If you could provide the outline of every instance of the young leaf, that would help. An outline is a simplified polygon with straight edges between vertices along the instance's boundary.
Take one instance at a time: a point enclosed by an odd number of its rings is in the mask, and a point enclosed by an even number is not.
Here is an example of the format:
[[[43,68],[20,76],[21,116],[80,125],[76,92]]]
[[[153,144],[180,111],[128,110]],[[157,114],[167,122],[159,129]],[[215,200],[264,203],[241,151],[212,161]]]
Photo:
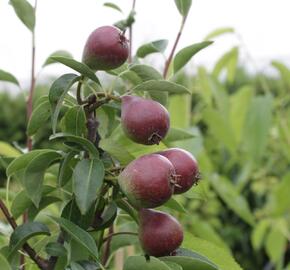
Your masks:
[[[209,40],[219,36],[222,35],[229,33],[234,33],[235,31],[235,29],[231,27],[222,27],[224,28],[219,28],[214,30],[207,35],[204,39],[205,40]]]
[[[190,9],[192,4],[192,0],[175,0],[175,3],[180,13],[183,17],[186,17]]]
[[[17,85],[18,86],[20,86],[18,81],[12,74],[5,71],[1,69],[0,70],[0,81],[3,81],[10,82]]]
[[[136,86],[131,90],[134,91],[145,91],[149,92],[149,93],[158,91],[162,91],[170,93],[181,94],[185,93],[189,94],[191,93],[190,90],[183,86],[175,83],[163,80],[148,80],[150,81],[146,81]]]
[[[24,172],[24,176],[23,180],[24,186],[27,192],[27,194],[30,198],[36,207],[38,208],[40,200],[41,200],[43,187],[43,183],[45,171],[53,161],[54,161],[61,158],[61,156],[58,152],[54,151],[50,151],[52,152],[48,152],[38,155],[31,160],[28,164]]]
[[[77,61],[69,57],[57,56],[52,56],[48,59],[54,60],[53,61],[61,63],[69,67],[78,72],[84,76],[87,77],[93,81],[100,85],[100,82],[95,74],[93,70],[91,70],[88,66],[83,63]]]
[[[123,270],[136,270],[136,266],[138,269],[147,270],[170,270],[170,269],[165,263],[154,257],[150,257],[150,260],[147,261],[145,257],[146,256],[129,256],[125,262],[125,264]]]
[[[67,111],[62,119],[61,123],[62,125],[62,129],[64,133],[69,133],[73,135],[80,136],[85,136],[86,132],[86,116],[84,110],[82,106],[76,106],[72,107]]]
[[[62,218],[50,217],[61,226],[63,230],[67,232],[73,239],[81,245],[96,259],[98,259],[98,250],[95,241],[90,234],[73,223],[68,220]]]
[[[10,238],[9,248],[10,250],[9,257],[11,257],[17,250],[21,248],[24,243],[29,239],[37,235],[50,235],[50,231],[46,225],[39,222],[29,222],[21,225],[16,228],[12,234]]]
[[[42,66],[43,67],[47,66],[51,64],[58,63],[58,61],[54,60],[55,59],[51,58],[57,56],[55,57],[61,56],[59,57],[73,58],[72,54],[70,52],[64,50],[60,50],[53,52],[46,60]]]
[[[44,125],[50,116],[50,111],[51,107],[49,102],[47,99],[46,101],[39,104],[33,111],[30,119],[28,123],[27,130],[27,134],[30,136],[34,135],[37,131],[40,128]]]
[[[107,2],[103,4],[105,6],[111,8],[120,12],[123,13],[123,12],[120,7],[115,4],[110,2]]]
[[[76,201],[82,215],[85,215],[96,198],[99,191],[103,183],[104,173],[104,168],[103,164],[100,160],[94,159],[89,160],[88,158],[83,160],[79,161],[74,170],[73,175],[73,191],[75,195]]]
[[[185,233],[183,244],[183,247],[201,255],[205,257],[212,263],[217,266],[219,270],[229,270],[227,269],[236,270],[242,270],[242,269],[230,254],[228,251],[221,248],[205,240],[195,237],[189,233]]]
[[[80,77],[74,74],[64,74],[55,81],[54,82],[51,87],[49,91],[49,100],[51,105],[52,111],[52,118],[51,116],[52,121],[52,125],[53,133],[57,132],[56,131],[57,121],[64,98],[67,93],[74,83],[80,80]]]
[[[164,40],[159,40],[153,41],[149,43],[145,44],[138,48],[137,52],[137,56],[140,58],[143,58],[150,54],[155,53],[163,53],[165,50],[168,44],[168,40],[162,39]]]
[[[179,51],[174,58],[173,65],[174,69],[174,73],[176,73],[186,65],[190,60],[193,56],[201,50],[207,47],[213,43],[212,41],[205,41],[203,42],[194,44],[190,46],[184,48]]]
[[[13,7],[18,17],[28,29],[32,32],[34,32],[35,22],[35,13],[34,9],[28,1],[24,0],[10,0],[10,3]]]
[[[89,152],[93,157],[97,159],[99,158],[99,154],[97,149],[94,144],[90,141],[82,137],[76,136],[70,134],[62,133],[57,133],[49,137],[50,140],[59,139],[63,139],[67,142],[73,143],[79,145],[85,150]]]

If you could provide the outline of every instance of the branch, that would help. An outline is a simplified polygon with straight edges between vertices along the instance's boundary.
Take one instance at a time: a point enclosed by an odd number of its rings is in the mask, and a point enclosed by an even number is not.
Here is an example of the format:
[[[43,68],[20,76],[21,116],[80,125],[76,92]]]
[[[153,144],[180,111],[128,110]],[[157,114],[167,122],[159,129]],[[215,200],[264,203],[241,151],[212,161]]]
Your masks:
[[[102,260],[102,264],[105,265],[106,265],[107,262],[109,258],[110,253],[111,241],[112,237],[110,237],[106,240],[106,244],[105,246]],[[113,234],[114,234],[114,228],[112,224],[109,228],[109,236]]]
[[[163,73],[163,77],[166,79],[169,68],[170,65],[175,52],[176,48],[178,44],[184,28],[187,17],[188,16],[184,16],[182,20],[180,28],[178,33],[176,37],[176,39],[170,54],[165,64],[164,72]]]
[[[23,246],[23,249],[36,264],[37,264],[39,268],[43,270],[47,270],[48,264],[46,260],[39,256],[37,254],[35,251],[29,244],[25,243]],[[0,198],[0,207],[6,219],[13,229],[14,231],[17,227],[17,224],[15,220],[10,214],[6,206],[2,200]]]
[[[131,63],[132,61],[132,51],[133,35],[133,28],[132,23],[129,28],[129,55],[128,62]],[[136,0],[133,0],[132,8],[131,12],[134,12],[136,3]]]

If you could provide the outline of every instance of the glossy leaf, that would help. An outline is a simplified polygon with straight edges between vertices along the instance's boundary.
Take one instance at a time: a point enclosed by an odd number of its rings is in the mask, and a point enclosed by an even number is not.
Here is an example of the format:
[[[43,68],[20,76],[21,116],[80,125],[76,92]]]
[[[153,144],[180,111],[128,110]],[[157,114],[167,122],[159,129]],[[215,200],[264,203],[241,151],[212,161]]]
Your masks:
[[[120,12],[123,13],[123,12],[119,6],[111,2],[107,2],[103,4],[105,6],[111,8]]]
[[[57,51],[56,51],[49,55],[49,56],[46,60],[42,66],[43,67],[56,63],[58,63],[58,61],[54,60],[53,57],[58,57],[73,58],[72,54],[70,52],[63,50],[59,50]]]
[[[39,222],[29,222],[21,225],[16,228],[12,234],[10,238],[10,242],[9,245],[10,252],[9,256],[12,256],[17,250],[21,248],[24,243],[29,239],[37,235],[50,235],[50,231],[46,225]]]
[[[138,269],[147,270],[170,270],[170,269],[165,263],[154,257],[150,257],[150,259],[151,260],[147,261],[144,256],[129,256],[125,262],[123,270],[136,270],[136,265]]]
[[[47,101],[40,103],[33,111],[30,119],[28,123],[27,130],[27,134],[30,136],[34,135],[38,130],[40,128],[44,125],[46,124],[46,122],[50,116],[51,112],[50,111],[51,107],[49,102],[47,99]]]
[[[61,139],[65,140],[66,142],[70,142],[81,146],[84,150],[88,151],[94,158],[99,158],[99,154],[97,149],[94,144],[90,141],[82,137],[76,136],[70,134],[62,133],[57,133],[51,136],[50,135],[50,140]]]
[[[153,41],[149,43],[143,45],[138,48],[137,52],[137,56],[141,58],[143,58],[150,54],[155,53],[163,53],[165,50],[168,44],[168,40],[162,39],[164,40],[159,40]]]
[[[52,219],[60,225],[64,231],[65,231],[76,241],[84,248],[96,259],[98,259],[98,252],[96,244],[94,240],[90,234],[73,223],[68,220],[61,218],[52,217]]]
[[[34,31],[35,23],[35,13],[34,9],[30,3],[28,1],[24,0],[10,0],[10,3],[13,7],[18,17],[27,28],[32,32]]]
[[[138,85],[133,88],[132,91],[146,91],[150,93],[153,92],[158,91],[178,94],[191,93],[190,90],[183,86],[175,83],[163,80],[149,80]]]
[[[0,70],[0,81],[4,81],[12,83],[18,86],[20,86],[18,81],[12,74],[5,71],[1,69]]]
[[[50,59],[56,62],[62,63],[63,64],[69,67],[78,72],[84,76],[87,77],[93,81],[100,85],[100,82],[95,74],[93,70],[91,70],[88,66],[83,63],[77,61],[69,57],[57,56],[51,56]]]
[[[74,170],[73,175],[73,192],[74,192],[77,204],[83,216],[88,211],[91,205],[97,197],[99,191],[102,186],[104,177],[104,168],[103,164],[100,160],[94,159],[91,160],[87,159],[79,161]]]
[[[62,127],[62,131],[65,133],[69,133],[73,135],[80,136],[84,136],[85,138],[87,128],[86,127],[86,117],[83,106],[75,106],[68,109],[61,121]]]
[[[203,49],[207,47],[213,43],[212,41],[205,41],[203,42],[194,44],[190,46],[184,48],[179,51],[174,58],[173,62],[174,72],[175,73],[176,73],[186,65],[190,60],[193,56]]]
[[[210,178],[210,182],[213,187],[221,198],[231,210],[232,210],[241,218],[250,225],[252,225],[253,226],[255,222],[254,217],[250,210],[248,203],[244,197],[240,194],[239,193],[236,188],[232,185],[230,181],[224,177],[219,177],[216,175],[211,177]]]
[[[234,33],[235,31],[235,29],[231,27],[221,27],[223,28],[219,28],[212,31],[203,39],[206,40],[212,39],[225,34],[230,33]]]
[[[192,251],[207,258],[210,262],[218,267],[217,269],[222,270],[229,270],[227,269],[236,270],[243,270],[230,254],[228,251],[221,248],[205,240],[195,237],[188,233],[185,233],[183,244],[183,247]]]
[[[179,11],[182,16],[186,17],[189,11],[192,4],[192,0],[175,0],[175,3]]]

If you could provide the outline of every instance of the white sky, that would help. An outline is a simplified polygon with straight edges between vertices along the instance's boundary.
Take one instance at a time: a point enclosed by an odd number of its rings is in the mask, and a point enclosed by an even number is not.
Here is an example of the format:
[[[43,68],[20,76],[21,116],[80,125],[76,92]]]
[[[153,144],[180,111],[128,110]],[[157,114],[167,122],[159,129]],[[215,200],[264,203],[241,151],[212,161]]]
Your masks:
[[[290,63],[290,37],[289,33],[290,19],[290,0],[193,0],[193,4],[179,47],[180,48],[202,40],[204,36],[214,29],[226,26],[234,27],[242,36],[249,51],[256,61],[261,69],[273,59],[277,59]],[[96,28],[103,25],[112,24],[123,17],[119,12],[101,6],[106,0],[39,0],[38,4],[36,33],[37,53],[37,68],[38,70],[49,54],[56,50],[63,49],[70,51],[76,59],[80,60],[84,44],[89,34]],[[22,84],[26,84],[30,74],[31,42],[30,33],[17,18],[7,0],[0,0],[0,68],[12,73],[19,79]],[[171,47],[179,27],[180,17],[177,11],[173,0],[138,0],[136,5],[137,11],[136,24],[134,28],[134,39],[133,50],[135,51],[138,46],[148,41],[165,38],[170,40],[169,47]],[[232,36],[225,36],[216,40],[215,44],[198,55],[190,66],[201,63],[212,65],[222,53],[237,43],[237,39]],[[42,77],[67,71],[66,69],[57,65],[53,65],[42,72]],[[110,0],[122,7],[126,14],[130,11],[132,0]]]

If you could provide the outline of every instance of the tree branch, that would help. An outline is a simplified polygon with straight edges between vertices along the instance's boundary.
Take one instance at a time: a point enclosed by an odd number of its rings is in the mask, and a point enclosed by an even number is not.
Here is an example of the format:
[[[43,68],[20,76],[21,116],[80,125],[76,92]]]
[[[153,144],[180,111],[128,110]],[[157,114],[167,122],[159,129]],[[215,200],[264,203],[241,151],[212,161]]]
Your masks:
[[[129,30],[129,55],[128,62],[131,63],[132,61],[132,52],[133,36],[133,27],[134,26],[130,25]],[[134,12],[136,3],[136,0],[133,0],[132,8],[131,12]]]
[[[102,264],[105,265],[106,265],[107,262],[109,258],[110,253],[111,241],[112,237],[109,237],[106,241],[106,246],[105,244],[104,251],[102,260]],[[112,224],[109,228],[109,235],[115,234],[114,233],[114,228]]]

